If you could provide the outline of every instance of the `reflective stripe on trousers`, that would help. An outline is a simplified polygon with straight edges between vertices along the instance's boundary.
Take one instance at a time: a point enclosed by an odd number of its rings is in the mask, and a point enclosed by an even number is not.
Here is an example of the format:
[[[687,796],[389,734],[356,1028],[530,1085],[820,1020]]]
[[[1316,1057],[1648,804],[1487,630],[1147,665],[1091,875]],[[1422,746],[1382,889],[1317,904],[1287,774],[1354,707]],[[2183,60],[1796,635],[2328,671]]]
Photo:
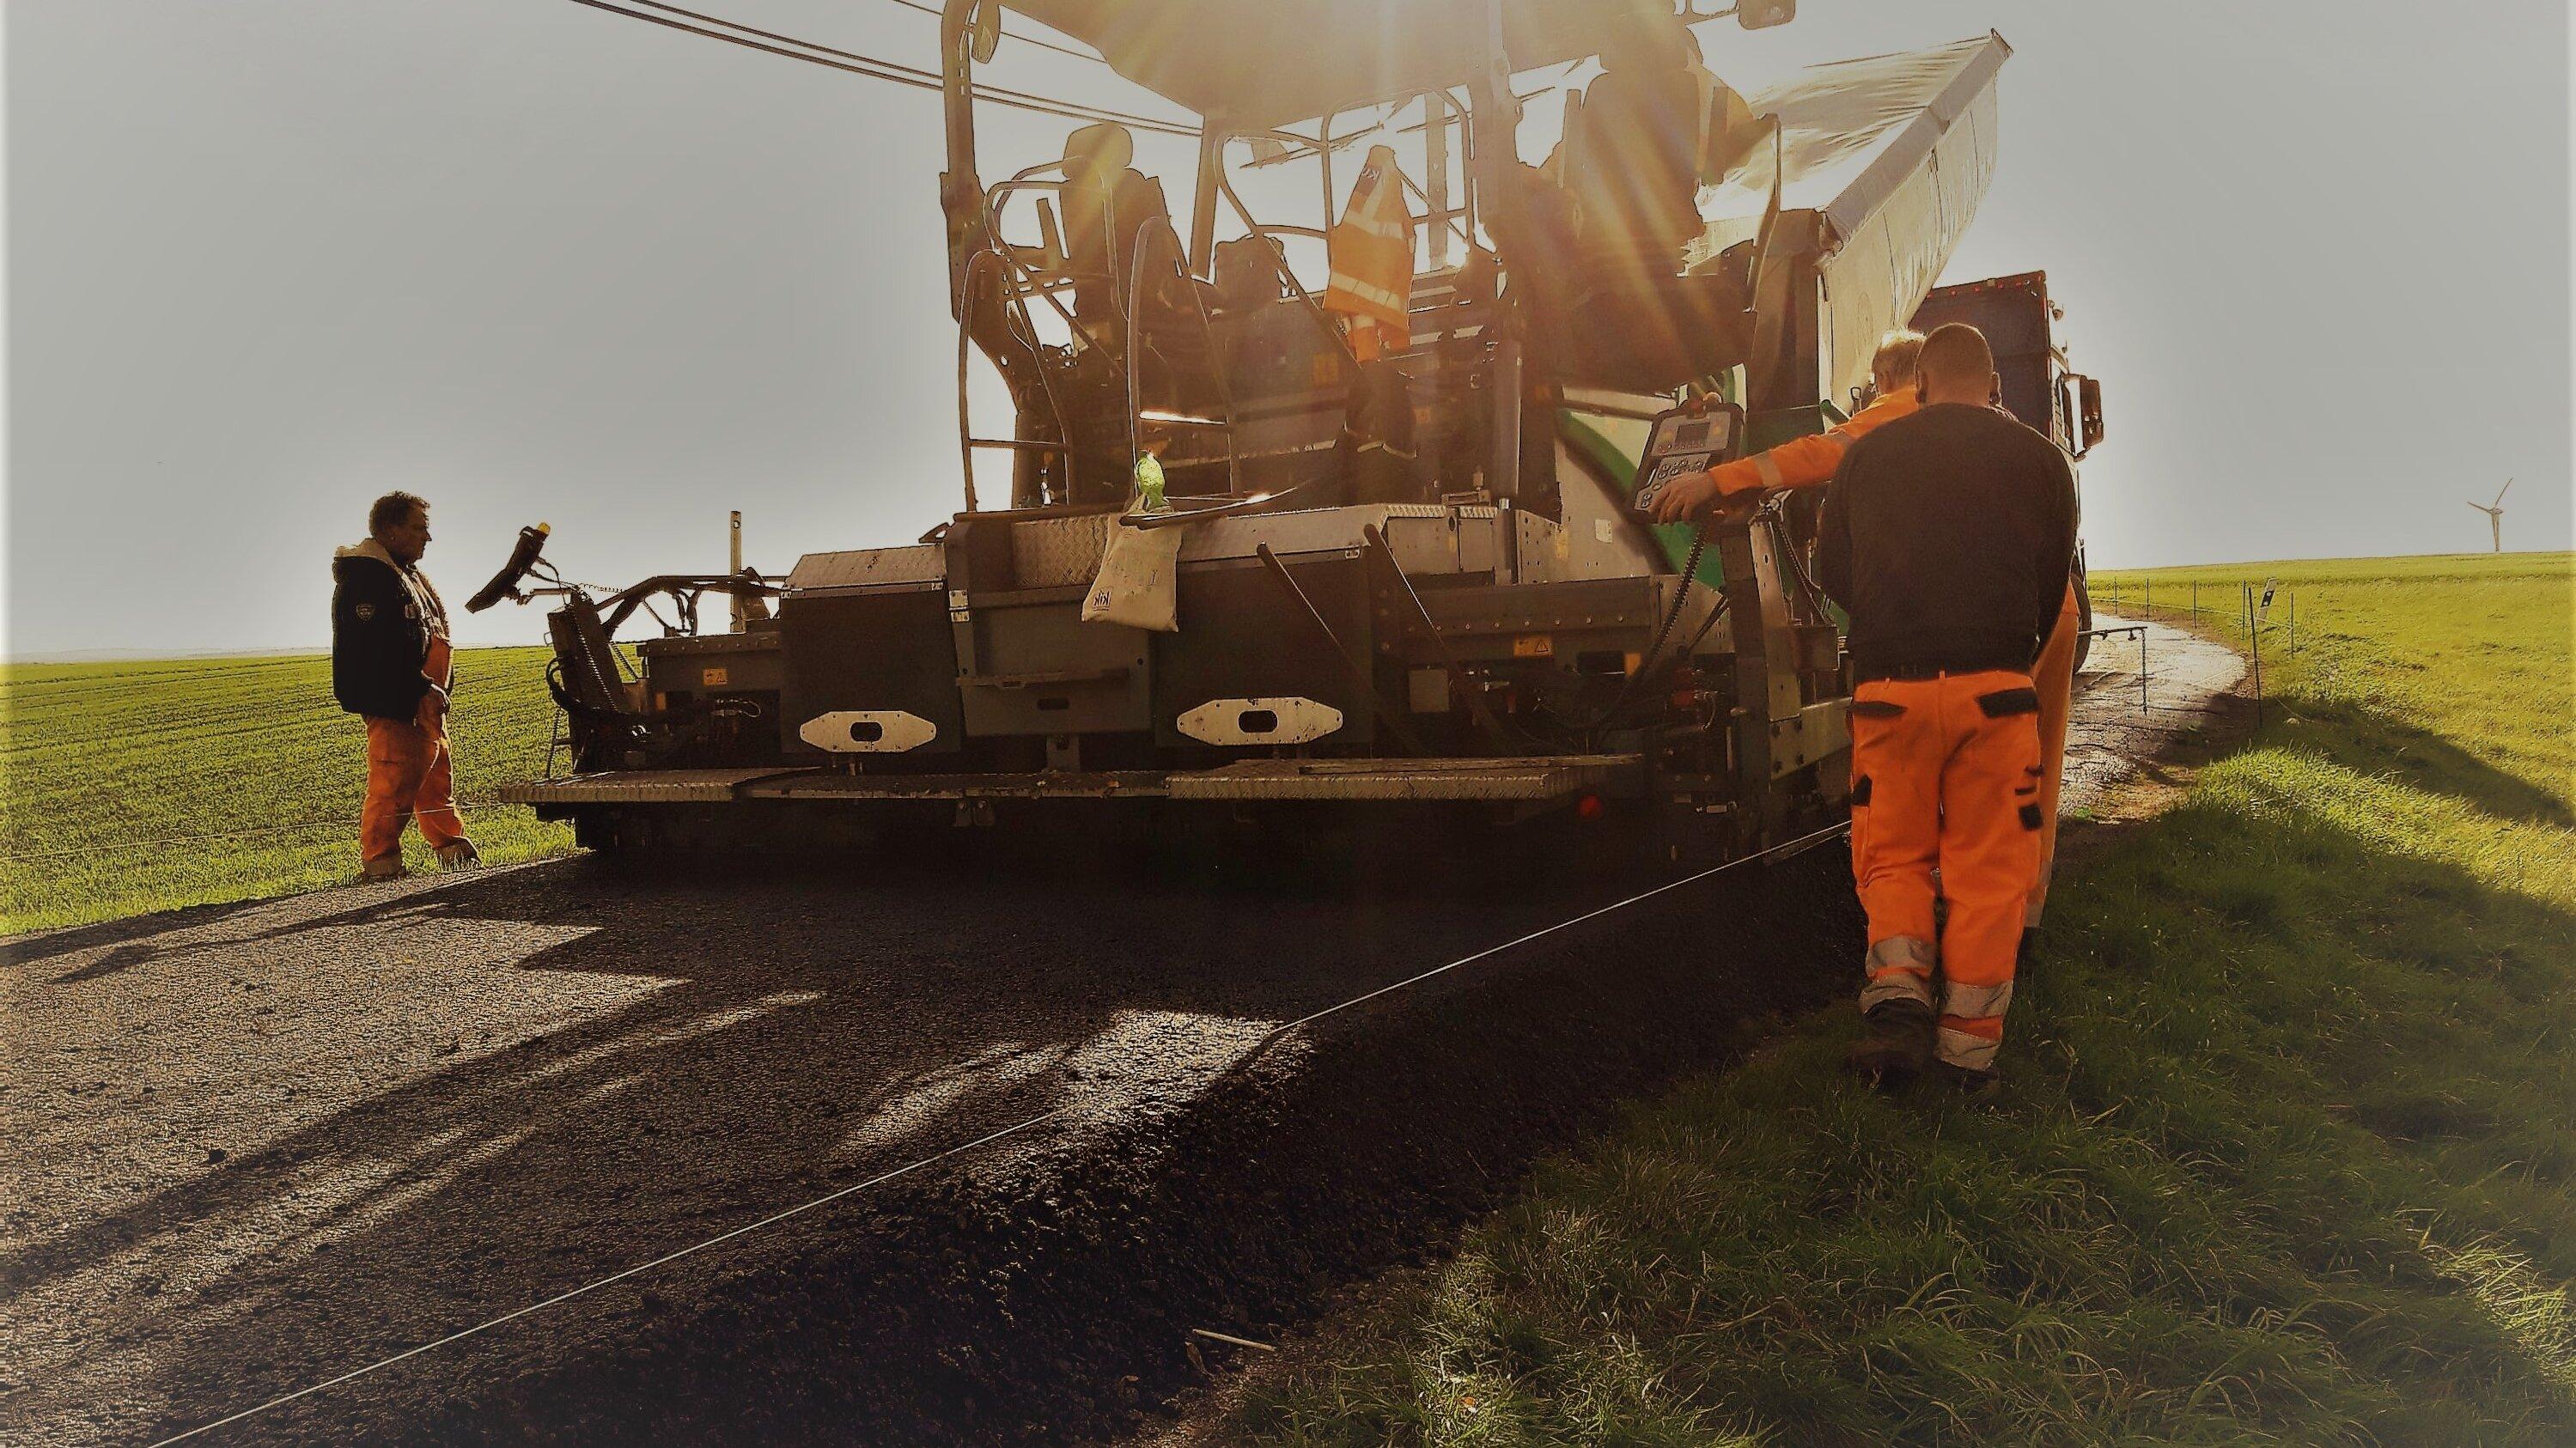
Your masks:
[[[1952,1064],[1983,1069],[1992,1065],[2009,1001],[2022,919],[2037,874],[2041,828],[2038,699],[2029,674],[1982,671],[1923,680],[1881,680],[1860,685],[1852,704],[1852,854],[1871,950],[1863,1007],[1901,995],[1938,998],[1940,1057]],[[1916,996],[1910,986],[1927,954],[1934,964],[1938,987]],[[1947,919],[1935,930],[1935,894],[1948,902]]]
[[[1905,935],[1872,942],[1865,966],[1865,979],[1860,1002],[1864,1013],[1892,1000],[1911,1000],[1929,1009],[1933,1004],[1932,983],[1937,957],[1935,947],[1930,940]]]

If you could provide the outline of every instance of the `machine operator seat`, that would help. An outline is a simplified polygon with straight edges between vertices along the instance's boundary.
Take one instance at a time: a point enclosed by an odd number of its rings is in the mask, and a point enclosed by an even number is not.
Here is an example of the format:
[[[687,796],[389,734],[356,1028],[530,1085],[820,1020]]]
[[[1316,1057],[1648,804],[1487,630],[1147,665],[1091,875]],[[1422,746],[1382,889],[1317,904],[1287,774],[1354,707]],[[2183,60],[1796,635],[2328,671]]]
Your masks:
[[[1620,22],[1602,53],[1604,72],[1568,107],[1564,138],[1543,167],[1518,174],[1526,234],[1519,239],[1540,264],[1520,268],[1525,283],[1551,294],[1530,298],[1564,344],[1569,373],[1596,384],[1660,392],[1739,362],[1750,341],[1743,284],[1734,275],[1681,275],[1684,250],[1703,230],[1697,199],[1701,185],[1721,179],[1746,160],[1768,128],[1735,92],[1702,65],[1696,39],[1676,15],[1645,9]]]
[[[1568,108],[1566,135],[1546,165],[1552,179],[1565,188],[1576,210],[1580,244],[1595,265],[1666,277],[1678,273],[1684,248],[1704,229],[1696,201],[1700,187],[1721,180],[1747,157],[1766,129],[1737,93],[1704,66],[1694,34],[1669,12],[1633,14],[1615,29],[1602,55],[1604,70]]]
[[[1061,194],[1067,259],[1074,282],[1073,315],[1095,342],[1115,352],[1124,347],[1121,298],[1129,282],[1136,236],[1151,222],[1169,223],[1169,210],[1162,184],[1133,168],[1133,137],[1125,126],[1106,122],[1078,128],[1068,136],[1064,149],[1067,183]]]

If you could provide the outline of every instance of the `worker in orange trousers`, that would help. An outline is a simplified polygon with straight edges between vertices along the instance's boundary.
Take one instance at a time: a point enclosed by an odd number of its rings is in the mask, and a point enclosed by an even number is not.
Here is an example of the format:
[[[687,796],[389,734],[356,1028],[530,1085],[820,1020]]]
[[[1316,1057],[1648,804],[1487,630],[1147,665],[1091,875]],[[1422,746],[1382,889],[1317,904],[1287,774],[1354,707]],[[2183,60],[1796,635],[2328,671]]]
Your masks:
[[[1852,1050],[1851,1065],[1885,1084],[1929,1067],[1972,1090],[1991,1085],[2012,993],[2020,934],[2038,876],[2044,827],[2041,698],[2032,673],[2060,615],[2074,556],[2075,494],[2070,463],[2051,441],[1988,405],[1999,387],[1989,346],[1976,328],[1951,323],[1925,338],[1918,363],[1921,409],[1852,444],[1826,497],[1819,524],[1817,563],[1821,584],[1848,611],[1852,672],[1852,858],[1868,930],[1863,989],[1864,1037]]]
[[[1694,477],[1677,480],[1656,497],[1656,515],[1659,522],[1679,522],[1715,504],[1733,503],[1768,490],[1817,487],[1830,482],[1847,450],[1862,437],[1920,408],[1916,370],[1924,336],[1911,330],[1895,330],[1884,335],[1871,364],[1872,400],[1846,422],[1825,432],[1796,438],[1754,456],[1725,463]],[[2079,596],[2070,578],[2058,620],[2031,671],[2038,698],[2043,777],[2039,798],[2043,818],[2037,879],[2028,899],[2021,947],[2025,956],[2032,934],[2041,928],[2055,858],[2071,690],[2083,624]]]
[[[2038,799],[2042,814],[2039,869],[2025,908],[2023,946],[2025,957],[2033,934],[2041,928],[2054,868],[2073,677],[2084,627],[2083,607],[2076,583],[2070,578],[2055,622],[2034,665],[2033,678],[2039,701],[2039,726],[2043,771]]]
[[[455,806],[447,728],[452,672],[452,650],[443,603],[418,564],[430,540],[427,503],[398,490],[371,506],[368,539],[337,551],[334,558],[333,689],[341,707],[366,719],[369,774],[361,818],[362,875],[371,881],[402,876],[401,835],[412,820],[444,866],[457,867],[480,862]]]

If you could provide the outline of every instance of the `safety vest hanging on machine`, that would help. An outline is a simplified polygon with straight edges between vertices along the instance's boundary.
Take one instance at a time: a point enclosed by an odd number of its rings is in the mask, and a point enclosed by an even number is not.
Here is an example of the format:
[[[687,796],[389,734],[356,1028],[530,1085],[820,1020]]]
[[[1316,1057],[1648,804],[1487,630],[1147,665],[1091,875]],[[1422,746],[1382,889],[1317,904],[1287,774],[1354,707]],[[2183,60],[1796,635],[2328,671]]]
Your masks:
[[[1355,357],[1364,362],[1411,345],[1407,315],[1413,278],[1414,224],[1393,149],[1376,145],[1369,153],[1340,220],[1327,235],[1330,276],[1321,305],[1344,317]]]

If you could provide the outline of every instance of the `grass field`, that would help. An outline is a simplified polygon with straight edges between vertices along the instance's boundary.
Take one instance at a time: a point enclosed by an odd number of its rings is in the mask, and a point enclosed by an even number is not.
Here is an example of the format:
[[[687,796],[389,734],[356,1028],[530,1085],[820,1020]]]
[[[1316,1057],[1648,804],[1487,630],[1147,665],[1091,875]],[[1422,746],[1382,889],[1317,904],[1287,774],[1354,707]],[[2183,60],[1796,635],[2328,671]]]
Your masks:
[[[365,776],[363,723],[334,704],[325,657],[266,657],[101,664],[11,665],[0,678],[0,934],[101,920],[188,904],[249,899],[355,879],[358,865],[356,825]],[[504,781],[532,776],[543,762],[553,709],[540,678],[544,649],[462,652],[454,732],[459,800],[470,805]],[[515,861],[570,849],[568,827],[538,823],[525,808],[469,809],[467,827],[488,864]],[[407,832],[406,854],[415,869],[434,867],[414,833]]]
[[[1881,1099],[1838,1076],[1849,1012],[1819,1016],[1749,1066],[1659,1099],[1469,1234],[1457,1253],[1318,1345],[1310,1366],[1259,1381],[1220,1427],[1225,1440],[1271,1444],[2147,1443],[2568,1444],[2576,1435],[2576,721],[2570,558],[2526,555],[2196,570],[2209,592],[2272,576],[2299,595],[2298,652],[2267,657],[2267,723],[2247,745],[2201,772],[2176,810],[2112,842],[2061,886],[2049,944],[2016,1003],[2001,1100]],[[2153,575],[2157,600],[2187,598],[2194,570]]]

